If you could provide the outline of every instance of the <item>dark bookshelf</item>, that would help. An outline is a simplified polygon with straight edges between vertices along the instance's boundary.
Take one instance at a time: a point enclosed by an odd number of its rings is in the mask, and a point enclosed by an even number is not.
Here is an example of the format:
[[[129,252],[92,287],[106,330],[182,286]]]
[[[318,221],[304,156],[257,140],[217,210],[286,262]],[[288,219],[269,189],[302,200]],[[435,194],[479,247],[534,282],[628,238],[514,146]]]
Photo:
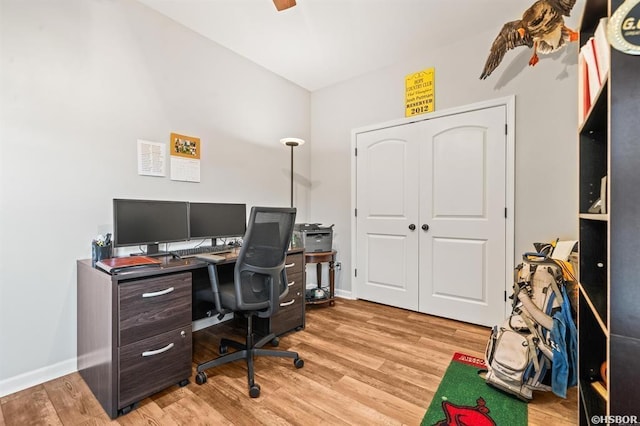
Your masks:
[[[637,256],[640,251],[640,145],[638,138],[640,131],[640,88],[637,82],[640,71],[640,56],[627,55],[612,48],[608,75],[578,131],[579,169],[579,264],[580,292],[578,310],[579,424],[589,426],[594,416],[637,415],[640,398],[640,358],[640,330],[638,326],[640,299],[640,261]],[[593,35],[601,18],[607,17],[622,4],[624,0],[586,0],[580,27],[580,40],[581,46]],[[601,194],[601,181],[604,176],[608,177],[604,214],[588,211]],[[607,373],[603,379],[600,370],[605,361]]]

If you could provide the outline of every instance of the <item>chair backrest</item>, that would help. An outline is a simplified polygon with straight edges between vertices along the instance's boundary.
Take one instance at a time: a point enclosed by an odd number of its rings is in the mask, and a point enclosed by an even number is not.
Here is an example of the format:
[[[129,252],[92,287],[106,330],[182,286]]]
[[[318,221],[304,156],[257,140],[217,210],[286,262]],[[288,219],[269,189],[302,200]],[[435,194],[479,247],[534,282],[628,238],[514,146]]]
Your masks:
[[[243,239],[243,243],[236,262],[234,280],[237,309],[243,311],[255,311],[259,317],[269,317],[277,311],[280,298],[288,292],[288,288],[285,267],[286,254],[288,250],[295,222],[296,208],[252,207],[247,228]]]

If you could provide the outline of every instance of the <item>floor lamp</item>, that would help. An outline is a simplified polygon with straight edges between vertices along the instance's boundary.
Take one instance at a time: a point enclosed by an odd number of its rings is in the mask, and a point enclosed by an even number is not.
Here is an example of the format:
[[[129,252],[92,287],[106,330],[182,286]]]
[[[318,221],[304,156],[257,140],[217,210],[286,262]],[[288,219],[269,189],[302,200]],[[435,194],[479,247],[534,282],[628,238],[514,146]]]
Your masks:
[[[294,155],[293,151],[296,146],[302,145],[306,142],[302,139],[298,138],[284,138],[279,141],[284,145],[290,147],[291,153],[291,168],[290,191],[291,203],[290,207],[293,207],[293,200],[294,174],[293,169],[294,171]]]

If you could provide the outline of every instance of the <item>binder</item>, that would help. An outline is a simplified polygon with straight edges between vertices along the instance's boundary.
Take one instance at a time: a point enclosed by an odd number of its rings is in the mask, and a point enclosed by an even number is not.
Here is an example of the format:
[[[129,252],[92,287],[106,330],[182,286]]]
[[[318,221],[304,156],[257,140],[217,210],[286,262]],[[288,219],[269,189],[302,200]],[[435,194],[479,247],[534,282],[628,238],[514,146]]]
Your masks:
[[[162,262],[161,260],[147,256],[130,256],[126,257],[107,258],[96,262],[96,266],[108,273],[113,273],[137,267],[159,266]]]

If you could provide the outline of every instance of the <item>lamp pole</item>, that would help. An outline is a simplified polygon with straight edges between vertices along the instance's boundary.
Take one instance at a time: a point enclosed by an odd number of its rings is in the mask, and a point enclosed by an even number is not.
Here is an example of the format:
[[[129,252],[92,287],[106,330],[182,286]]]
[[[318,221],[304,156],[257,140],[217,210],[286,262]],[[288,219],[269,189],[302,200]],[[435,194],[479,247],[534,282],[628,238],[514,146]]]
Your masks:
[[[306,142],[302,139],[296,138],[284,138],[279,141],[286,146],[290,146],[290,203],[290,207],[293,207],[293,202],[294,172],[294,147],[304,144]]]
[[[293,183],[294,175],[293,170],[294,164],[294,160],[293,156],[294,156],[293,150],[295,145],[288,141],[287,145],[290,146],[291,157],[290,162],[290,198],[291,202],[290,203],[290,207],[293,207]]]

